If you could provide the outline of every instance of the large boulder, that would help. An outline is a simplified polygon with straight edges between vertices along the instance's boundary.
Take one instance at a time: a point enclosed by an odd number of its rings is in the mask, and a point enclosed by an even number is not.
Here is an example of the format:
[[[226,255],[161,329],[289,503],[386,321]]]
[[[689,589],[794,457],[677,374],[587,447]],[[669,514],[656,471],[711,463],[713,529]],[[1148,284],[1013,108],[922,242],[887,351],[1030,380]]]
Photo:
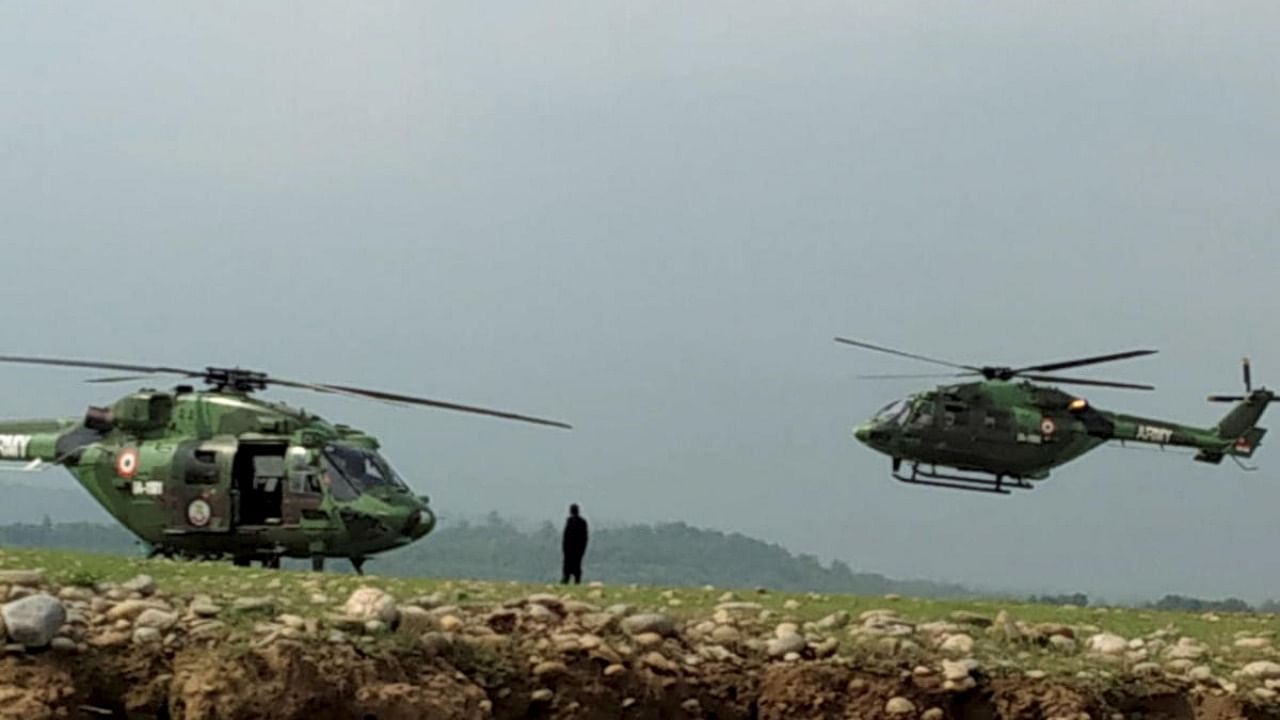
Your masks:
[[[1100,633],[1092,636],[1088,639],[1087,646],[1090,652],[1102,655],[1124,655],[1129,648],[1129,641],[1122,637],[1114,634],[1106,633]]]
[[[366,586],[355,590],[344,605],[344,612],[347,616],[364,620],[378,620],[388,624],[394,623],[398,616],[398,609],[395,599],[388,593],[380,589]]]
[[[30,647],[44,647],[50,643],[66,620],[66,610],[61,601],[51,595],[39,593],[6,604],[0,609],[0,613],[9,637],[12,642]]]
[[[624,618],[621,622],[621,629],[629,635],[638,635],[646,633],[655,633],[662,636],[670,636],[675,634],[674,622],[671,617],[663,613],[641,613]]]

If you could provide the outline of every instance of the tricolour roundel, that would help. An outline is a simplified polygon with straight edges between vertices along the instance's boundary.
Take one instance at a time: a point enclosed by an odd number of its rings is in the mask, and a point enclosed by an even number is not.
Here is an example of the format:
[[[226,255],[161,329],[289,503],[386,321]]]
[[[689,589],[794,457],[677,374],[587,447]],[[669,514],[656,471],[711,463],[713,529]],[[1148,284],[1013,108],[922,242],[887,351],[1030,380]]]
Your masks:
[[[1041,433],[1044,435],[1052,435],[1056,430],[1056,423],[1050,418],[1047,417],[1042,419],[1040,426]]]
[[[132,478],[137,472],[139,461],[138,451],[134,448],[125,448],[118,453],[115,459],[115,468],[118,476],[122,478]]]
[[[195,499],[188,505],[187,512],[187,517],[190,524],[196,527],[205,527],[211,521],[211,509],[209,503],[202,499]]]

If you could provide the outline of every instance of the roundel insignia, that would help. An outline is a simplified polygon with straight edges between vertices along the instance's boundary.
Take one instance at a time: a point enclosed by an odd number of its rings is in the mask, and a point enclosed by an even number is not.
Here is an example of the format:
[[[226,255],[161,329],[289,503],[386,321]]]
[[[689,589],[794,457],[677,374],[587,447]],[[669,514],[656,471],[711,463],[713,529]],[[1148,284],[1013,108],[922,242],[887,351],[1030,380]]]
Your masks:
[[[190,524],[196,527],[204,527],[209,524],[211,517],[211,508],[207,501],[200,499],[195,499],[187,506],[187,517]]]
[[[119,477],[127,479],[133,478],[138,469],[139,458],[137,449],[130,447],[122,450],[118,453],[115,459],[115,469]]]
[[[1056,423],[1050,418],[1047,417],[1042,419],[1040,426],[1041,433],[1044,435],[1052,435],[1056,430]]]
[[[1248,452],[1250,449],[1250,445],[1249,440],[1245,437],[1241,437],[1236,440],[1235,444],[1235,448],[1239,451],[1244,452]]]

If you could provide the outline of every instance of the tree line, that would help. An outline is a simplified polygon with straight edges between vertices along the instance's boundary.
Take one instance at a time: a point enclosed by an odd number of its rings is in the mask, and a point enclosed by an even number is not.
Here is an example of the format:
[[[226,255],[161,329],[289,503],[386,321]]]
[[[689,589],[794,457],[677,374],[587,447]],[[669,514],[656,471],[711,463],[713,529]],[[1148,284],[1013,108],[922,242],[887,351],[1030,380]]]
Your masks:
[[[675,522],[596,528],[592,533],[585,565],[585,579],[617,584],[762,588],[789,591],[950,598],[989,596],[958,584],[888,578],[880,574],[855,571],[839,559],[826,564],[813,555],[792,553],[781,546],[736,533],[727,533]],[[424,540],[371,559],[365,569],[381,575],[542,582],[553,582],[559,579],[560,529],[548,521],[530,529],[492,513],[482,519],[445,522]],[[41,523],[0,524],[0,546],[69,549],[138,556],[147,550],[129,531],[118,525],[82,522],[56,523],[45,517]],[[1254,606],[1238,598],[1211,600],[1172,594],[1139,607],[1190,612],[1280,612],[1280,601],[1270,600]],[[1092,603],[1085,593],[1030,595],[1028,602],[1085,607]],[[290,564],[301,570],[304,562]]]

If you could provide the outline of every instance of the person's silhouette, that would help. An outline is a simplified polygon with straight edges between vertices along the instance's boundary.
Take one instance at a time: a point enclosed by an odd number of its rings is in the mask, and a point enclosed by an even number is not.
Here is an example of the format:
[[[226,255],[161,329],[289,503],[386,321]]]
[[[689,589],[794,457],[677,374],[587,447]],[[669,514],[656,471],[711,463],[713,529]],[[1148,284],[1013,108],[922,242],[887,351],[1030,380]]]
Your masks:
[[[580,584],[582,575],[582,562],[588,543],[588,526],[586,520],[580,516],[578,504],[571,504],[565,526],[562,541],[563,564],[562,569],[562,584],[567,584],[572,577],[574,584]]]

